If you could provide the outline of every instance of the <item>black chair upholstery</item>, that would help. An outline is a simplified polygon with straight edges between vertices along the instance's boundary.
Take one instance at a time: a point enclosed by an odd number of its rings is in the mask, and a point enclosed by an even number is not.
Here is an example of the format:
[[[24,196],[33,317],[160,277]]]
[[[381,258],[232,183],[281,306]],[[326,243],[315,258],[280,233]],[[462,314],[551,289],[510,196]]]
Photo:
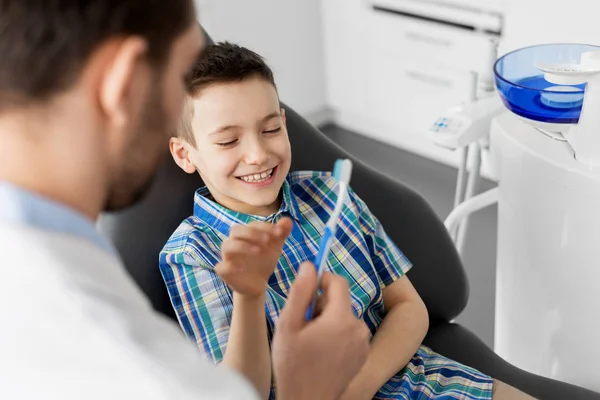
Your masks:
[[[431,321],[449,321],[459,315],[466,305],[468,294],[468,287],[466,275],[455,247],[443,224],[426,201],[419,195],[399,182],[372,169],[349,154],[287,107],[288,127],[292,150],[292,170],[331,170],[336,158],[351,158],[353,163],[351,186],[365,202],[376,217],[381,221],[389,235],[416,267],[409,272],[409,277],[427,306]]]
[[[390,237],[395,241],[415,266],[408,275],[428,308],[431,324],[425,343],[437,352],[477,369],[524,391],[539,399],[589,399],[600,398],[598,394],[567,384],[540,377],[521,370],[503,360],[464,327],[450,322],[464,309],[468,298],[468,287],[466,275],[456,250],[443,224],[422,197],[399,182],[374,170],[347,153],[287,106],[288,129],[293,151],[292,170],[330,170],[337,158],[350,158],[354,163],[351,185],[382,223]],[[132,276],[149,298],[156,310],[172,318],[174,314],[158,266],[158,254],[171,234],[182,220],[192,214],[194,191],[203,184],[198,176],[191,176],[181,172],[170,157],[162,167],[149,194],[143,202],[130,209],[112,215],[103,215],[99,222],[99,229],[112,239]]]

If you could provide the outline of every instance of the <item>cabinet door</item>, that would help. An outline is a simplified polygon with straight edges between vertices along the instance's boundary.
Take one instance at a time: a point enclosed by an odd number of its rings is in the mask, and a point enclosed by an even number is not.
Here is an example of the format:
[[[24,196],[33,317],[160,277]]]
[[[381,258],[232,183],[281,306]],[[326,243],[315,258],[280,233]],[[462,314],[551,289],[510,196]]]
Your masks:
[[[464,70],[481,71],[483,67],[489,67],[488,50],[492,35],[471,31],[434,22],[426,21],[381,10],[369,9],[367,16],[367,22],[368,40],[371,46],[378,46],[383,50],[396,54],[409,60],[421,60]]]
[[[467,86],[471,77],[470,72],[463,70],[456,69],[429,61],[418,60],[374,47],[369,58],[367,102],[368,102],[367,112],[372,118],[402,130],[421,135],[427,130],[437,117],[449,107],[459,104],[464,99]]]

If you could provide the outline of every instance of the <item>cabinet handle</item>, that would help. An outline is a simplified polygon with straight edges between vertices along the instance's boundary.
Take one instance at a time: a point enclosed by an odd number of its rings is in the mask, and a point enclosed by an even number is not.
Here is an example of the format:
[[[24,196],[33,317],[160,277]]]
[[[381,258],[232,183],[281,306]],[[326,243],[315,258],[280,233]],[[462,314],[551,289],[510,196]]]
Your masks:
[[[452,47],[452,42],[443,38],[435,37],[428,36],[413,32],[407,32],[406,35],[407,39],[420,42],[439,47]]]
[[[407,71],[406,74],[411,78],[433,86],[448,88],[452,87],[453,85],[452,81],[423,73],[414,71]]]

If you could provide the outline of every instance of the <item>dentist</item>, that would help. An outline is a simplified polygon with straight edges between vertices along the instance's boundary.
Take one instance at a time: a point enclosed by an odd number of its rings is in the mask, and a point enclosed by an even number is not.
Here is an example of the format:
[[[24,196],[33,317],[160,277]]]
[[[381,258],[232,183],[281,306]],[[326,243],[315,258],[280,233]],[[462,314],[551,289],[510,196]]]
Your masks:
[[[103,210],[116,210],[135,203],[144,193],[168,149],[168,136],[176,127],[184,96],[183,79],[204,45],[192,0],[0,0],[0,261],[0,399],[255,399],[256,393],[241,376],[202,361],[193,344],[187,343],[178,327],[154,312],[144,295],[129,277],[111,244],[95,231],[94,221]],[[325,306],[320,316],[307,325],[303,315],[317,284],[314,269],[304,267],[280,319],[272,351],[279,399],[336,399],[364,362],[368,348],[368,330],[352,315],[347,285],[342,278],[324,277]]]

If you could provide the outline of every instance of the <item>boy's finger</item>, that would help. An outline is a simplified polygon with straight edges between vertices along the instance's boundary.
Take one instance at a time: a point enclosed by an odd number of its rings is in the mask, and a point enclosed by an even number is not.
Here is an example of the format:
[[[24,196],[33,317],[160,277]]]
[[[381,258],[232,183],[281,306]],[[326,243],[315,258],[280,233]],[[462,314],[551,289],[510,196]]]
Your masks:
[[[247,256],[249,254],[257,254],[261,252],[261,247],[248,241],[235,239],[228,239],[223,242],[221,246],[221,251],[224,258],[227,257],[231,258],[237,255],[243,256]]]
[[[271,234],[268,233],[259,229],[253,229],[246,226],[238,229],[230,233],[229,239],[242,240],[254,243],[259,243],[263,244],[268,243],[271,239]]]
[[[316,290],[317,284],[317,276],[315,267],[312,263],[306,262],[300,266],[300,271],[292,287],[288,296],[287,301],[280,315],[278,323],[278,329],[289,331],[298,331],[307,323],[305,317],[308,307]]]
[[[249,237],[245,236],[246,237],[237,237],[233,238],[231,237],[225,240],[223,243],[230,241],[235,241],[247,243],[250,246],[259,248],[261,252],[269,252],[276,249],[280,253],[283,243],[283,242],[274,237],[270,237],[266,240],[257,238],[256,236]]]
[[[221,277],[231,275],[229,274],[235,273],[236,269],[236,266],[231,264],[232,263],[225,262],[221,262],[216,264],[215,268],[215,272]]]
[[[281,219],[277,222],[275,226],[276,230],[275,233],[280,239],[284,240],[288,237],[291,232],[293,228],[293,222],[290,218],[286,217]]]
[[[229,237],[232,238],[241,239],[253,242],[266,243],[270,241],[274,236],[276,232],[275,226],[273,224],[260,221],[256,221],[247,225],[234,225],[230,231]]]

